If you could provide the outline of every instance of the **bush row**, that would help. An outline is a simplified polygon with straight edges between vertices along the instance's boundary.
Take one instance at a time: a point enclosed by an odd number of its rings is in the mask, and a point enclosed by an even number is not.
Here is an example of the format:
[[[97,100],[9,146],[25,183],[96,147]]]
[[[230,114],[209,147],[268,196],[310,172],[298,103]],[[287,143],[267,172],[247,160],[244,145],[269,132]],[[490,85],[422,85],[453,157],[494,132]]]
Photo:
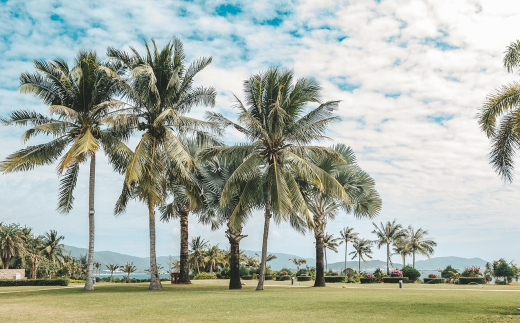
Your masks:
[[[446,281],[446,279],[442,278],[425,278],[423,279],[425,284],[444,284]]]
[[[384,279],[383,277],[383,282],[386,283],[399,283],[400,280],[402,280],[404,284],[411,281],[407,278],[409,277],[385,277]]]
[[[459,280],[459,284],[468,284],[473,283],[482,284],[486,284],[486,281],[484,277],[460,277]]]
[[[310,281],[312,280],[312,276],[297,276],[296,279],[297,277],[297,281]]]
[[[25,280],[0,280],[0,286],[56,286],[68,286],[70,280],[66,279],[39,279],[29,280],[23,279]]]
[[[376,281],[376,279],[374,278],[360,278],[360,283],[362,284],[375,283]]]
[[[325,282],[332,283],[340,282],[344,282],[349,277],[345,276],[341,276],[337,275],[339,276],[325,276],[324,278]]]

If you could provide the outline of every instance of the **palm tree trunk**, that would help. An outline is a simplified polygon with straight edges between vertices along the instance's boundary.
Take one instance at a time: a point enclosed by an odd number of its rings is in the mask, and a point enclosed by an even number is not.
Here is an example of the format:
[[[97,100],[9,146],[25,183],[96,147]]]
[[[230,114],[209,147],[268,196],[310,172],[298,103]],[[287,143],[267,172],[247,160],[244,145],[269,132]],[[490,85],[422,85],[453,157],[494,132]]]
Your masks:
[[[413,268],[415,268],[415,250],[413,250]]]
[[[266,266],[267,246],[269,229],[271,214],[271,201],[270,192],[268,191],[266,195],[266,200],[264,220],[264,226],[262,246],[261,261],[260,268],[260,272],[258,284],[256,290],[263,290],[264,286]]]
[[[319,233],[315,235],[316,258],[316,277],[314,287],[325,287],[324,272],[324,234],[323,232],[319,232]]]
[[[229,222],[228,225],[228,230],[226,231],[226,235],[229,241],[230,245],[230,257],[229,261],[230,267],[230,276],[229,289],[242,289],[242,286],[240,278],[240,253],[239,244],[240,240],[247,236],[241,235],[241,231],[236,230],[231,230]]]
[[[387,243],[387,275],[390,275],[389,268],[390,251],[390,244]]]
[[[150,246],[150,283],[149,290],[159,290],[163,289],[161,284],[160,279],[158,272],[156,260],[156,247],[155,224],[155,219],[154,206],[150,196],[148,201],[149,219],[149,224]]]
[[[6,256],[6,258],[4,260],[4,269],[9,269],[9,265],[11,257],[10,256]]]
[[[328,263],[326,253],[326,248],[324,248],[324,252],[325,266],[325,271],[328,272]]]
[[[180,218],[180,273],[178,283],[182,283],[189,284],[191,283],[189,275],[189,253],[188,221],[189,213],[184,210],[179,210]]]
[[[347,250],[348,244],[347,246],[348,242],[346,240],[345,242],[345,252],[344,265],[344,269],[343,273],[346,274],[347,264]]]
[[[360,269],[361,255],[362,254],[358,254],[358,272],[361,273]]]
[[[94,152],[91,156],[90,164],[89,185],[89,245],[87,265],[87,269],[86,280],[85,285],[83,289],[89,291],[94,290],[93,277],[94,250],[95,225],[94,218],[95,211],[94,206],[95,179],[95,166],[96,160]]]
[[[198,274],[200,274],[199,264],[198,253],[197,253],[194,259],[196,263],[197,273]]]

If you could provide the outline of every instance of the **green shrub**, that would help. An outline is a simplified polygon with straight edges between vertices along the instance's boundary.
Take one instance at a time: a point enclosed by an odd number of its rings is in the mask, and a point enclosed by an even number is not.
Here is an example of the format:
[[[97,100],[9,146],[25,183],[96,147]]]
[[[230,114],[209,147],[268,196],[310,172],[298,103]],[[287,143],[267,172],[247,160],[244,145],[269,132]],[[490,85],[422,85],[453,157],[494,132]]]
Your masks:
[[[400,280],[402,280],[404,284],[410,282],[408,278],[409,277],[386,277],[384,278],[383,279],[383,283],[399,283]]]
[[[374,278],[360,278],[360,282],[361,284],[376,283],[376,279]]]
[[[296,276],[300,276],[303,275],[308,274],[308,270],[303,268],[301,269],[296,272]]]
[[[83,280],[75,279],[71,279],[70,278],[69,283],[81,283],[83,284],[87,281]]]
[[[299,281],[311,281],[312,279],[312,277],[307,275],[299,275],[301,276],[296,276],[298,282]]]
[[[407,277],[409,280],[413,282],[417,280],[421,275],[419,271],[414,268],[410,266],[404,266],[401,270],[403,273],[403,277]]]
[[[0,287],[13,286],[68,286],[69,282],[69,279],[43,279],[27,280],[23,279],[25,280],[0,280]]]
[[[468,284],[472,283],[483,284],[487,283],[484,277],[460,277],[459,280],[459,284]]]
[[[441,276],[442,278],[446,278],[448,279],[455,275],[459,273],[457,269],[454,268],[450,265],[449,265],[441,272]]]
[[[243,280],[252,280],[253,278],[253,276],[251,275],[245,275],[240,278]]]
[[[273,280],[273,276],[271,275],[265,275],[264,280]]]
[[[286,281],[291,279],[291,276],[287,275],[282,275],[284,276],[278,276],[276,277],[276,281]]]
[[[338,275],[334,276],[326,276],[324,277],[325,281],[326,282],[330,283],[343,282],[347,279],[347,276],[343,276]]]
[[[212,273],[202,272],[194,276],[193,280],[197,280],[212,279],[217,279],[217,277],[215,273]]]
[[[247,275],[249,275],[249,269],[243,266],[242,265],[239,269],[239,273],[241,277]]]
[[[424,278],[424,283],[427,284],[444,284],[446,281],[446,279],[442,278]]]

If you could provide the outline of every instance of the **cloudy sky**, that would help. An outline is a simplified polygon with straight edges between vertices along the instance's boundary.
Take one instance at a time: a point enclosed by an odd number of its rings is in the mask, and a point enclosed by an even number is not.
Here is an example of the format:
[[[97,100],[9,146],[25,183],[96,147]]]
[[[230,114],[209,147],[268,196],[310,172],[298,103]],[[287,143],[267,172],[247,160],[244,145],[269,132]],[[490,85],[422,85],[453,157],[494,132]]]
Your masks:
[[[18,92],[19,77],[22,72],[34,70],[32,60],[62,58],[71,63],[79,49],[93,49],[104,57],[108,46],[125,49],[132,45],[141,51],[144,41],[153,37],[162,47],[175,35],[183,41],[189,60],[203,56],[213,56],[213,63],[197,76],[196,83],[215,87],[218,93],[216,110],[233,115],[231,93],[242,96],[242,82],[250,75],[271,66],[292,68],[298,76],[313,76],[321,83],[325,100],[341,100],[338,112],[342,120],[330,129],[331,143],[345,143],[355,150],[360,165],[375,178],[384,206],[376,222],[396,219],[399,223],[429,230],[429,234],[438,244],[434,256],[480,257],[488,261],[502,257],[519,260],[520,224],[520,183],[504,184],[488,165],[489,142],[478,129],[476,115],[485,97],[497,87],[519,78],[516,74],[507,74],[501,63],[505,46],[519,38],[520,2],[497,0],[357,0],[347,1],[323,0],[232,2],[210,1],[88,1],[89,5],[73,1],[22,1],[0,0],[0,116],[21,108],[45,112],[47,108],[36,99]],[[66,217],[55,212],[59,180],[54,167],[49,165],[28,173],[0,175],[0,221],[30,226],[40,234],[53,228],[66,237],[65,244],[86,248],[88,242],[87,201],[87,174],[84,166],[75,194],[75,209]],[[130,205],[126,214],[114,218],[112,211],[122,185],[122,178],[111,171],[106,159],[99,158],[96,188],[96,250],[108,250],[140,256],[148,255],[147,210],[137,202]],[[314,257],[313,234],[301,236],[285,225],[271,227],[268,251],[291,253],[307,257]],[[179,228],[177,222],[157,224],[158,255],[179,255]],[[343,226],[351,226],[365,238],[373,239],[371,221],[342,215],[328,225],[328,232],[338,235]],[[23,147],[20,137],[24,128],[0,127],[0,159]],[[244,249],[260,250],[263,218],[259,213],[243,230],[249,236],[241,242]],[[223,231],[212,232],[191,217],[190,236],[200,235],[213,244],[228,245]],[[343,254],[328,254],[329,262],[340,261]],[[384,251],[375,250],[374,259],[384,259]],[[200,117],[205,107],[192,112]],[[232,134],[228,134],[227,143],[235,142]],[[29,144],[41,142],[47,138],[38,138]]]

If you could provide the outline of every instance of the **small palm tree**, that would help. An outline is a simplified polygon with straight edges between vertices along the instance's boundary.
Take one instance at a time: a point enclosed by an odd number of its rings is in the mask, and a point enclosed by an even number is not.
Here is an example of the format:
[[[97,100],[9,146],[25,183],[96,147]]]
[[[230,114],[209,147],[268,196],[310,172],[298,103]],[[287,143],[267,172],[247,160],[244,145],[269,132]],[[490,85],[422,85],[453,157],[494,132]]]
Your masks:
[[[478,115],[478,121],[481,129],[491,141],[490,163],[496,172],[506,181],[512,182],[513,178],[514,162],[515,152],[520,146],[520,83],[516,81],[498,88],[495,92],[488,95]],[[506,67],[508,72],[512,72],[520,66],[520,41],[513,42],[507,47],[503,61],[504,67]]]
[[[406,266],[406,257],[410,255],[411,255],[412,251],[411,245],[406,236],[406,230],[405,232],[405,237],[402,237],[394,241],[394,246],[393,251],[394,251],[393,255],[400,255],[402,259],[403,265],[403,267]]]
[[[198,236],[194,238],[192,238],[190,245],[190,253],[194,263],[197,270],[197,274],[200,274],[200,269],[199,264],[201,263],[203,252],[204,254],[204,250],[208,245],[208,241],[207,241],[203,239],[199,236]]]
[[[121,268],[122,267],[116,264],[110,264],[110,263],[106,265],[106,267],[110,272],[110,283],[112,283],[113,279],[113,275],[114,271],[115,271]]]
[[[326,251],[328,249],[333,251],[338,254],[337,246],[338,248],[339,244],[340,238],[334,238],[334,236],[335,235],[326,233],[323,240],[324,255],[325,261],[325,271],[328,271],[328,264],[327,260]]]
[[[353,245],[354,251],[349,254],[353,255],[352,259],[354,259],[358,256],[358,272],[361,272],[360,267],[361,260],[366,261],[364,257],[366,257],[370,259],[372,259],[372,248],[371,250],[372,245],[372,241],[365,239],[357,239],[359,240],[355,241]]]
[[[42,254],[55,265],[57,261],[60,262],[64,255],[66,251],[64,244],[60,242],[65,239],[64,236],[58,236],[57,231],[55,230],[51,230],[45,233],[42,240]]]
[[[415,257],[416,253],[421,254],[429,258],[433,254],[434,250],[433,248],[438,244],[434,240],[425,238],[429,231],[420,228],[416,230],[410,225],[407,230],[407,236],[410,246],[412,252],[413,262],[413,268],[415,268]]]
[[[404,237],[406,235],[402,228],[401,224],[396,224],[396,220],[394,218],[393,222],[388,221],[385,225],[381,221],[379,226],[372,222],[372,223],[375,228],[376,229],[371,232],[377,235],[376,246],[380,249],[382,245],[386,245],[387,257],[386,256],[387,268],[387,275],[391,275],[389,269],[391,260],[390,245],[399,239]]]
[[[131,273],[134,273],[137,269],[133,264],[133,262],[129,263],[124,264],[126,265],[121,266],[122,271],[126,273],[127,273],[126,281],[128,282],[130,281],[130,277]]]
[[[349,241],[351,243],[357,240],[358,238],[358,233],[352,232],[355,230],[354,229],[350,227],[346,227],[340,231],[340,235],[341,243],[345,243],[345,250],[344,269],[344,273],[346,273],[347,265],[347,249]]]
[[[18,225],[12,224],[8,226],[0,226],[0,256],[4,265],[4,269],[9,269],[10,264],[12,257],[21,257],[25,255],[26,249],[23,231],[19,227]]]
[[[214,268],[216,268],[220,265],[222,264],[222,253],[220,249],[218,248],[218,244],[214,246],[208,246],[206,251],[204,252],[203,259],[207,266],[209,266],[209,273],[213,273]]]

